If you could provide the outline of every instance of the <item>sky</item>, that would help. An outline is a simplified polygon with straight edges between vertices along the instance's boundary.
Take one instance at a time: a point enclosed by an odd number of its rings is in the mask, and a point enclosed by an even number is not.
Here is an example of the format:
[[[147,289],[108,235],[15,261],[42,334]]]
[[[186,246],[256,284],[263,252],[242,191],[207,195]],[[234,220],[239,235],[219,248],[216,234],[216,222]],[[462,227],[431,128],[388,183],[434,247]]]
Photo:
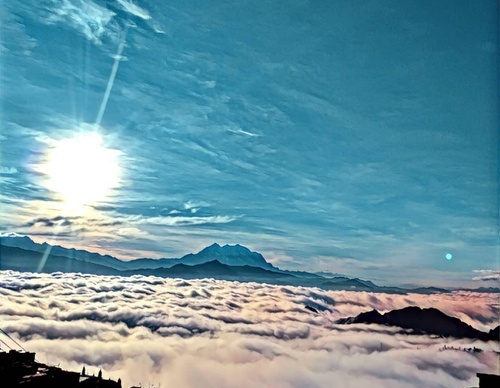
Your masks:
[[[36,240],[111,254],[124,259],[139,257],[179,257],[214,243],[240,244],[257,251],[280,268],[337,272],[368,278],[381,284],[493,285],[499,270],[499,138],[498,1],[442,1],[255,1],[171,2],[115,0],[10,0],[0,4],[1,23],[0,42],[0,231],[28,235]],[[81,154],[85,162],[74,169],[69,161]],[[79,199],[78,211],[67,205]]]

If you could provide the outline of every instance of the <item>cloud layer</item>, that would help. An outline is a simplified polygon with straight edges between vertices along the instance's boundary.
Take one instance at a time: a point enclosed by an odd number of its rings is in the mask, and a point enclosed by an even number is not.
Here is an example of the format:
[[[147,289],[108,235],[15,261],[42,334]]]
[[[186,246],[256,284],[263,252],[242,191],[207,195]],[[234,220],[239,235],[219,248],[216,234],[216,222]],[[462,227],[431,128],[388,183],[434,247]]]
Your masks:
[[[116,378],[121,377],[125,386],[141,383],[168,386],[198,387],[356,387],[367,385],[374,387],[446,387],[475,385],[475,372],[496,372],[498,344],[476,341],[432,338],[428,336],[406,336],[394,328],[361,325],[341,326],[334,324],[334,320],[374,308],[383,311],[410,305],[434,306],[484,331],[496,325],[498,308],[496,295],[461,292],[449,295],[396,295],[327,291],[297,287],[272,286],[263,284],[217,281],[209,279],[190,281],[139,276],[126,278],[73,274],[23,274],[8,271],[0,273],[0,326],[29,349],[37,352],[39,360],[76,370],[85,365],[90,372],[102,367],[106,375]],[[479,353],[442,349],[445,344],[457,348],[475,346],[484,350]],[[316,309],[317,313],[307,310],[306,306]]]

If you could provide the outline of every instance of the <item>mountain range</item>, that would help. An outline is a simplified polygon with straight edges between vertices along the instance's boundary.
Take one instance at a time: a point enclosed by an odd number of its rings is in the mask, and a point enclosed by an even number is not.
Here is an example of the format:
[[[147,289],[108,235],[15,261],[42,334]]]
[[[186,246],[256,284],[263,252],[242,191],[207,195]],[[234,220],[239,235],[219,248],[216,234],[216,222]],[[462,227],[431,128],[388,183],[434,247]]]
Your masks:
[[[121,260],[111,256],[44,243],[37,243],[27,236],[5,235],[0,238],[0,270],[14,270],[22,272],[77,272],[101,275],[115,275],[124,276],[139,275],[182,278],[188,279],[197,278],[213,278],[223,280],[248,281],[285,285],[316,287],[329,290],[349,290],[394,293],[418,292],[428,294],[449,291],[445,289],[432,287],[424,287],[409,289],[379,286],[370,281],[327,272],[317,273],[283,270],[272,265],[259,252],[253,252],[241,245],[220,245],[215,243],[196,253],[191,253],[179,258],[169,258],[155,259],[141,258],[128,261]],[[490,292],[498,292],[497,288]]]

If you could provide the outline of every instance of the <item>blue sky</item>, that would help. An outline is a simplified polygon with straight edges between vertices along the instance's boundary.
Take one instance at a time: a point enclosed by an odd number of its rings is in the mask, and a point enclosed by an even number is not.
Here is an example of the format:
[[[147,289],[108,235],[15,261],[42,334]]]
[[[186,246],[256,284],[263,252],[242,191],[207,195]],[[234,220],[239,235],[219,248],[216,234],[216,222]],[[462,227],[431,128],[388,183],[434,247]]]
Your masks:
[[[183,2],[70,0],[10,1],[1,3],[0,211],[2,231],[32,235],[35,239],[110,253],[120,257],[177,257],[213,243],[239,243],[259,252],[282,268],[339,272],[370,278],[381,283],[464,284],[498,269],[498,124],[498,1],[466,1],[239,1]],[[121,183],[106,200],[91,204],[84,215],[61,214],[55,194],[45,184],[47,178],[36,166],[43,162],[50,144],[92,130],[120,42],[126,42],[99,130],[105,147],[117,151],[122,171]],[[65,217],[54,238],[54,217]],[[444,259],[447,252],[453,253],[453,260]]]

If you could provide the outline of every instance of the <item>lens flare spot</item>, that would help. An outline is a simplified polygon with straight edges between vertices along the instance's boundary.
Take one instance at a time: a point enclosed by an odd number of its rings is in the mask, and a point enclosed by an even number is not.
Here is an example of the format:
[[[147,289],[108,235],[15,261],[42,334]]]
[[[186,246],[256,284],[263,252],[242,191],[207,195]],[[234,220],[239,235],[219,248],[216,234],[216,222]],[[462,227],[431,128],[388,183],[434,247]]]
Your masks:
[[[450,253],[446,253],[445,257],[447,260],[451,260],[453,257],[454,256]]]

